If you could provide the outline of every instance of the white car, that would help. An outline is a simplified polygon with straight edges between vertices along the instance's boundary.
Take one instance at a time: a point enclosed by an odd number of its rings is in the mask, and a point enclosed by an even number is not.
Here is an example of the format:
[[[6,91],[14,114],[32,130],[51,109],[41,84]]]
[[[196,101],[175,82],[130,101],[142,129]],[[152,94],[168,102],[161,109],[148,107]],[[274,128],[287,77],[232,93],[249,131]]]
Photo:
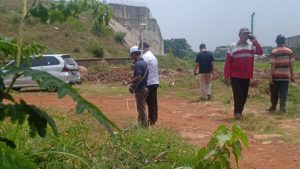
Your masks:
[[[73,84],[77,83],[81,83],[80,76],[78,65],[76,62],[70,55],[66,54],[45,54],[40,57],[36,58],[31,57],[30,60],[30,65],[27,64],[29,63],[25,60],[23,61],[21,66],[25,67],[29,67],[33,69],[47,72],[52,75],[62,80],[66,83]],[[32,80],[31,76],[25,76],[23,75],[18,78],[17,79],[13,86],[14,91],[15,90],[21,90],[21,88],[30,87],[36,87],[39,85],[33,80]],[[12,80],[12,76],[7,76],[9,77],[3,77],[3,82],[6,89],[10,84]],[[49,91],[56,91],[57,87],[55,83],[49,83],[49,84],[46,89]],[[10,62],[4,67],[11,66],[15,66],[16,62],[15,60],[14,60]]]

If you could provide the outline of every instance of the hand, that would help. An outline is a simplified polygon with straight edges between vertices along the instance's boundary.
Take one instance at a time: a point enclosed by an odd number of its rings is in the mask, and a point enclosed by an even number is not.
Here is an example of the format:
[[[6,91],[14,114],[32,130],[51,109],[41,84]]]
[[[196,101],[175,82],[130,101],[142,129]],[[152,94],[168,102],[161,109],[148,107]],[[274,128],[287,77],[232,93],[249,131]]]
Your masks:
[[[290,78],[290,81],[293,83],[295,83],[295,80],[293,76]]]
[[[273,80],[271,76],[269,79],[269,84],[272,85],[273,84]]]
[[[128,85],[128,82],[127,81],[123,81],[123,85]]]
[[[251,34],[251,36],[250,34],[248,39],[252,42],[256,41],[256,37],[255,36]]]
[[[193,72],[196,77],[197,73],[197,72],[194,70]]]
[[[230,79],[228,78],[226,78],[224,79],[226,86],[229,86],[230,82]]]

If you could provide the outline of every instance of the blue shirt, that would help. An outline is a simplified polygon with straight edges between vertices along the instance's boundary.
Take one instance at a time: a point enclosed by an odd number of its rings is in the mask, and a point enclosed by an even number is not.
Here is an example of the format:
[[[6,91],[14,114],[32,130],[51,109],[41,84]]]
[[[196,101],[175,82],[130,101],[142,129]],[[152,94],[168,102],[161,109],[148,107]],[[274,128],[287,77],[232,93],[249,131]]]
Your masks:
[[[147,82],[148,76],[147,65],[145,61],[141,58],[135,62],[134,69],[134,77],[135,77],[140,75],[142,79],[144,76],[144,78],[137,88],[138,89],[136,90],[141,89],[145,87],[147,87]],[[146,75],[144,74],[147,73]]]

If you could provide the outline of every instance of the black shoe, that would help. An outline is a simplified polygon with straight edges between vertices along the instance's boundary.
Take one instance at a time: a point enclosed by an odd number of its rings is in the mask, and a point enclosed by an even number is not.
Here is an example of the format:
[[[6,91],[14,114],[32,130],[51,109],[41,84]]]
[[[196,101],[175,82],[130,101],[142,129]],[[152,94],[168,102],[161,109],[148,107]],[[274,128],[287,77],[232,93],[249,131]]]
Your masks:
[[[286,109],[280,109],[281,114],[282,113],[286,113]]]
[[[268,112],[275,112],[277,110],[275,108],[271,107],[265,110]]]
[[[238,120],[242,118],[242,114],[234,114],[234,118],[237,120]]]
[[[201,97],[197,100],[198,102],[208,100],[206,99],[202,97]]]

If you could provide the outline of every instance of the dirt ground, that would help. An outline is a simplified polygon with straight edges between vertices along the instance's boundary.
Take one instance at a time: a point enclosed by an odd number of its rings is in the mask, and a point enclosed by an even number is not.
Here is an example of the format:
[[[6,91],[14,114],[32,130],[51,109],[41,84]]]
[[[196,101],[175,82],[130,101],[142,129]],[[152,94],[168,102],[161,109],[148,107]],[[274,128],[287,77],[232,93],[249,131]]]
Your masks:
[[[154,127],[167,128],[172,129],[185,138],[191,143],[201,146],[205,146],[213,132],[219,125],[224,124],[229,125],[233,124],[232,114],[227,113],[224,109],[217,105],[221,105],[215,101],[205,102],[192,102],[184,99],[168,98],[167,96],[159,97],[159,119],[158,124]],[[241,161],[241,167],[244,169],[300,169],[300,145],[279,139],[279,136],[275,134],[269,134],[261,135],[249,132],[248,133],[250,140],[250,150],[243,150],[244,157]],[[119,125],[125,127],[129,118],[132,122],[136,116],[134,99],[132,95],[125,95],[98,97],[90,95],[86,96],[86,98],[93,103],[99,106],[103,112]],[[32,92],[21,92],[18,96],[24,99],[29,103],[32,103],[43,106],[55,106],[61,108],[75,108],[74,102],[69,98],[59,100],[55,94],[51,94],[44,92],[40,92],[36,93]],[[287,132],[291,132],[291,134],[299,134],[300,126],[300,121],[296,119],[297,120],[284,120],[280,122]]]

